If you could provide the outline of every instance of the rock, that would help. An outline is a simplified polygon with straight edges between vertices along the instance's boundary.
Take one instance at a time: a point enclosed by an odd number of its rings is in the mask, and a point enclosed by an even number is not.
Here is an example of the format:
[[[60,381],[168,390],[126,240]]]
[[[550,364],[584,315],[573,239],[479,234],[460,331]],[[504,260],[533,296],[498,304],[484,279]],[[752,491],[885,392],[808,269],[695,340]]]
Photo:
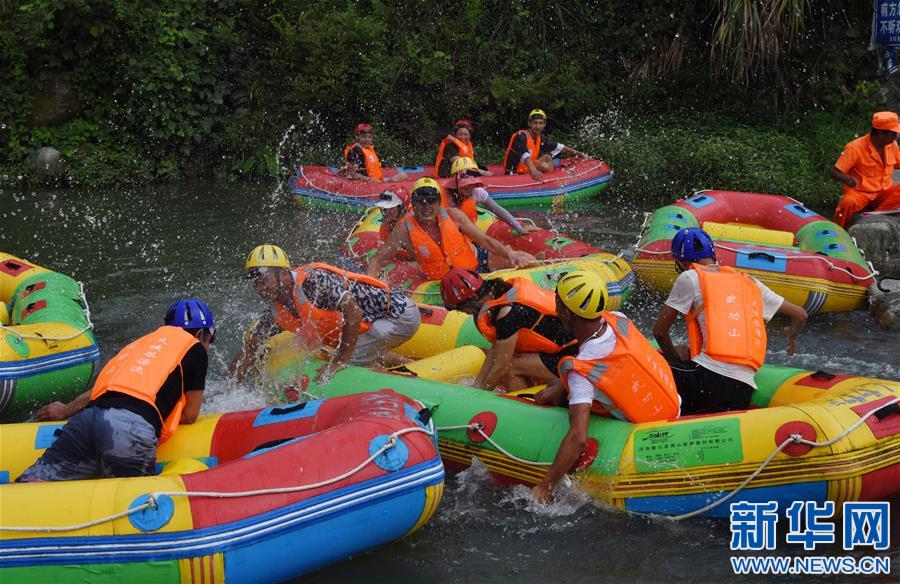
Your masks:
[[[27,163],[29,167],[42,174],[49,176],[55,176],[63,173],[65,169],[65,163],[59,151],[51,147],[42,147],[31,152],[27,158]]]
[[[34,126],[52,126],[62,124],[72,119],[80,109],[80,100],[71,85],[63,80],[57,79],[51,83],[49,93],[32,96],[30,123]]]
[[[848,233],[856,239],[858,247],[864,251],[866,257],[883,276],[900,276],[900,214],[890,215],[860,215],[849,228]]]
[[[881,286],[889,291],[884,293],[875,285],[870,286],[869,293],[869,301],[872,314],[881,327],[890,330],[900,330],[900,280],[885,280]]]

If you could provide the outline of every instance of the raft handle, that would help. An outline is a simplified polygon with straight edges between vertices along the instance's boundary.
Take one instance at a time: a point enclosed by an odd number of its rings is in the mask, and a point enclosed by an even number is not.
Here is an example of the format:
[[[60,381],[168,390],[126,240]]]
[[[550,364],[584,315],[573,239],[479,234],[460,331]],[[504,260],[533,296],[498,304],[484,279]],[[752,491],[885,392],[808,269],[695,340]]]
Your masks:
[[[818,370],[810,375],[810,377],[819,380],[829,381],[835,379],[837,375],[823,371]]]
[[[294,439],[289,437],[287,438],[275,439],[256,446],[251,452],[256,452],[272,448],[278,446]]]
[[[761,252],[752,252],[748,254],[748,258],[752,260],[761,258],[773,263],[776,261],[776,257],[769,253],[759,251]]]
[[[308,402],[302,402],[291,406],[283,407],[275,407],[270,410],[270,415],[283,415],[293,413],[301,410],[306,407]]]
[[[888,417],[893,414],[900,414],[900,404],[894,403],[887,404],[879,408],[875,411],[874,416],[880,421],[882,421]]]

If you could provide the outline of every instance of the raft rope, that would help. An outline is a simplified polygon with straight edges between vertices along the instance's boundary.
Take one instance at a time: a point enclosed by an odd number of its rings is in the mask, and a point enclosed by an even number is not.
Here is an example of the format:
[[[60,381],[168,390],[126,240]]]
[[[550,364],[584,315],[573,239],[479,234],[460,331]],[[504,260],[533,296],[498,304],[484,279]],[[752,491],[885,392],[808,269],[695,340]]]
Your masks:
[[[31,339],[47,341],[67,341],[77,338],[86,332],[94,329],[94,325],[91,319],[91,313],[82,282],[78,282],[83,310],[86,318],[87,324],[75,333],[67,336],[57,337],[41,335],[27,334],[20,331],[13,327],[4,325],[0,325],[0,330],[4,330],[9,332],[16,336],[20,341],[24,339]]]
[[[458,430],[463,429],[476,432],[497,449],[500,453],[513,460],[525,464],[536,466],[550,466],[553,462],[542,462],[523,459],[514,455],[502,447],[487,434],[483,430],[485,426],[480,423],[476,422],[471,424],[452,426],[446,426],[436,427],[436,432]]]
[[[418,426],[400,429],[389,435],[388,441],[360,464],[348,471],[338,476],[317,483],[305,485],[235,492],[197,491],[157,491],[149,494],[147,502],[130,509],[91,521],[75,525],[61,526],[0,526],[0,531],[19,532],[64,532],[84,529],[105,523],[149,509],[156,509],[158,499],[163,496],[172,497],[233,498],[241,498],[265,495],[293,493],[320,488],[339,482],[359,472],[379,456],[397,445],[398,438],[403,435],[418,432],[433,437],[433,432]]]
[[[674,522],[678,522],[702,514],[715,508],[734,497],[762,472],[775,457],[790,444],[799,444],[814,447],[824,447],[829,446],[844,438],[864,423],[870,417],[888,406],[900,403],[900,396],[868,412],[848,428],[830,440],[823,442],[816,442],[804,439],[801,434],[792,434],[786,439],[762,462],[758,468],[733,490],[726,495],[703,507],[684,514],[664,517]]]

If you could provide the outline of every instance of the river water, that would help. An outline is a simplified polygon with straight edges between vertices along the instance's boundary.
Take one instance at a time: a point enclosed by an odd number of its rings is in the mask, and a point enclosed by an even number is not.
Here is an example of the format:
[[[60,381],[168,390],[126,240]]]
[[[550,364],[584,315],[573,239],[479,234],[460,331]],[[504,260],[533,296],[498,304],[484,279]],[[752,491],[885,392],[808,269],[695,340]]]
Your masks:
[[[250,385],[239,385],[226,380],[225,368],[239,346],[243,331],[263,307],[251,286],[241,279],[245,255],[260,242],[282,245],[295,264],[336,259],[339,245],[357,218],[353,214],[301,209],[268,187],[198,183],[123,191],[86,191],[74,189],[20,192],[0,191],[0,249],[84,281],[104,362],[128,342],[161,324],[163,312],[174,298],[197,295],[213,307],[217,320],[217,341],[212,349],[204,412],[221,412],[265,406],[275,399]],[[326,582],[364,579],[368,582],[424,581],[481,582],[512,578],[525,582],[637,581],[719,581],[732,577],[727,521],[695,520],[680,524],[599,507],[574,490],[564,492],[560,501],[548,506],[533,505],[524,487],[498,487],[477,467],[447,478],[444,500],[432,521],[412,536],[311,575],[303,581]],[[786,356],[779,327],[771,327],[769,363],[900,380],[900,333],[882,332],[865,310],[849,314],[817,315],[804,331],[796,356]],[[588,212],[524,213],[539,222],[612,252],[627,251],[636,240],[644,213],[667,202],[631,198],[617,201],[614,190],[600,195],[610,203]],[[640,290],[625,309],[646,333],[657,314],[662,300]],[[900,572],[900,545],[891,548],[893,578]],[[892,521],[895,542],[900,532],[900,512],[895,508]],[[815,555],[839,555],[839,549],[819,547]],[[798,545],[778,553],[802,555]]]

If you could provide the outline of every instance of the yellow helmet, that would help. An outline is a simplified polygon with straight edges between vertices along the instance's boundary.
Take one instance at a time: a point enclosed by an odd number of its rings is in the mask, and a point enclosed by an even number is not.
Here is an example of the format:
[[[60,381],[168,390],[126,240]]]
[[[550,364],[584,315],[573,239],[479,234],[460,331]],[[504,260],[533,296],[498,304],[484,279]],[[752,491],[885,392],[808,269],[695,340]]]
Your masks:
[[[581,270],[564,274],[557,283],[556,293],[567,308],[580,317],[591,320],[599,317],[608,301],[608,291],[605,282],[595,273]]]
[[[451,174],[455,175],[460,172],[468,170],[478,170],[478,166],[472,158],[466,157],[457,157],[453,163],[451,167]]]
[[[540,109],[534,109],[529,113],[528,120],[530,121],[535,118],[538,117],[545,119],[547,117],[544,111]]]
[[[245,271],[249,271],[254,268],[269,267],[277,267],[290,269],[290,262],[284,250],[277,246],[269,244],[263,244],[253,249],[247,257],[245,264]]]
[[[417,180],[414,184],[411,193],[414,193],[421,188],[432,188],[440,192],[440,186],[438,182],[434,179],[429,177],[424,177]]]

